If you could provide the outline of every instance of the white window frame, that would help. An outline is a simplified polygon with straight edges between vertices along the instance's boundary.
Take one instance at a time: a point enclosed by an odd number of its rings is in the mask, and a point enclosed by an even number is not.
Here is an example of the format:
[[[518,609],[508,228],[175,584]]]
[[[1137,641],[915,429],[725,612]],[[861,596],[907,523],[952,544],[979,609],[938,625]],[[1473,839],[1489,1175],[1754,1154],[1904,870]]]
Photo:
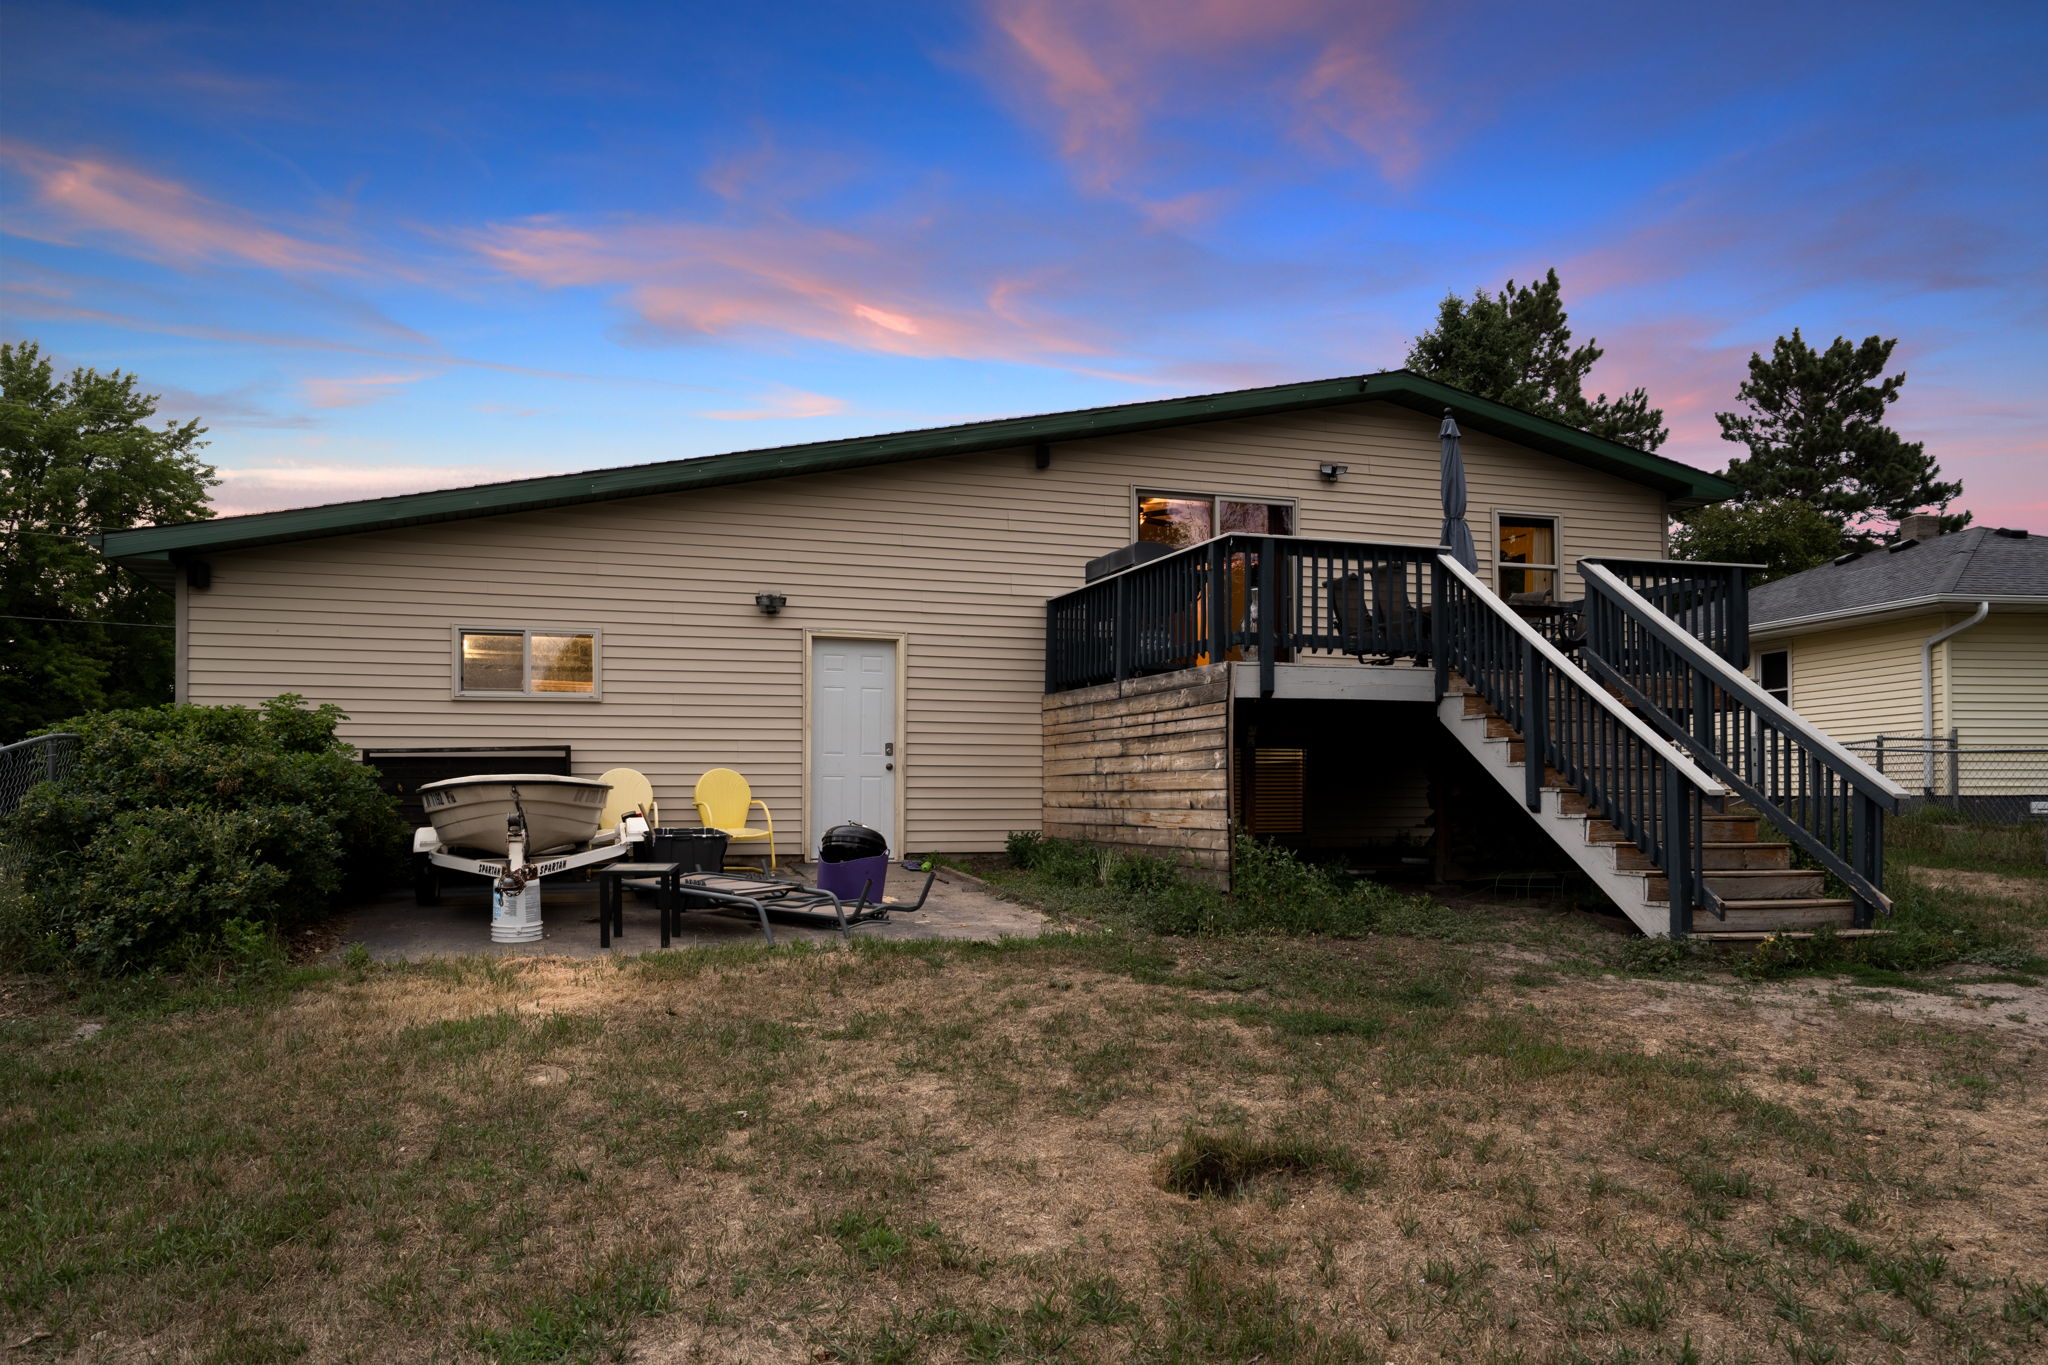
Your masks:
[[[451,696],[458,700],[504,700],[577,703],[595,702],[602,699],[602,670],[603,648],[601,629],[588,626],[519,626],[472,624],[459,624],[451,627],[451,651],[452,665]],[[588,693],[564,692],[537,692],[532,689],[531,637],[536,634],[555,635],[586,635],[592,638],[592,690]],[[522,690],[464,690],[462,638],[467,634],[522,636]]]
[[[1554,512],[1511,508],[1494,508],[1492,514],[1492,533],[1490,549],[1494,569],[1495,591],[1504,597],[1509,595],[1504,587],[1503,574],[1506,569],[1547,570],[1553,573],[1552,603],[1564,601],[1565,573],[1565,525],[1563,517]],[[1549,521],[1553,525],[1555,564],[1509,564],[1501,559],[1501,532],[1503,520],[1517,518]]]
[[[1781,648],[1755,650],[1755,679],[1757,686],[1787,706],[1791,706],[1793,671],[1792,649],[1788,645]],[[1785,661],[1785,676],[1784,695],[1778,698],[1776,690],[1769,687],[1765,678],[1764,659],[1772,654],[1783,654]]]
[[[1292,497],[1231,493],[1213,493],[1191,490],[1177,490],[1160,486],[1132,484],[1129,498],[1130,536],[1133,543],[1140,538],[1142,523],[1140,500],[1147,496],[1193,500],[1206,499],[1211,503],[1212,525],[1212,538],[1226,533],[1219,530],[1221,518],[1220,502],[1227,501],[1273,506],[1284,505],[1290,509],[1294,530],[1288,534],[1295,536],[1302,535],[1300,501]]]

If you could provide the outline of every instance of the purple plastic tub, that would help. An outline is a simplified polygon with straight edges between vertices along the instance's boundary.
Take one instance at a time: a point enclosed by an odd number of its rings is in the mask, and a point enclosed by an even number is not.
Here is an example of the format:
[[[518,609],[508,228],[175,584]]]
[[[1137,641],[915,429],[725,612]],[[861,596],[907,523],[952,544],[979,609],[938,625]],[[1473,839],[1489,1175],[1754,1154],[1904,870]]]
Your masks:
[[[820,890],[831,892],[845,902],[852,903],[861,898],[865,886],[868,903],[877,905],[882,899],[890,858],[885,854],[840,862],[821,862],[818,867],[817,884]]]

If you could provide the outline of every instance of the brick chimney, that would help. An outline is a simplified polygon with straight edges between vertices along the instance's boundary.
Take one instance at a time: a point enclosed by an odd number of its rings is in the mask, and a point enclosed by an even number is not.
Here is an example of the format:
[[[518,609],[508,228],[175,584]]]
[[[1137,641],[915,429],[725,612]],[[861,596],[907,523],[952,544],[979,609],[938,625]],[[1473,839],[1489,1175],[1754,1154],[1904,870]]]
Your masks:
[[[1917,513],[1904,516],[1898,523],[1894,539],[1895,544],[1910,540],[1919,541],[1930,541],[1940,534],[1940,515],[1931,513]]]

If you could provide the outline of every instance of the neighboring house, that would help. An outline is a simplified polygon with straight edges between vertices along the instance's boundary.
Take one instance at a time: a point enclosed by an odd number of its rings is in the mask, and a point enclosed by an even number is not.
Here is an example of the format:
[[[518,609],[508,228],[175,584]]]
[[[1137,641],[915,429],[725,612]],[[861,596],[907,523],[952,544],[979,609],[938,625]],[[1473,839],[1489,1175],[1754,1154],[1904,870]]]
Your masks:
[[[1752,670],[1760,683],[1838,741],[1876,758],[1880,738],[1888,747],[1882,767],[1909,788],[1946,796],[2010,795],[2025,785],[2048,795],[2048,539],[2017,530],[1974,527],[1942,536],[1936,516],[1907,517],[1892,543],[1754,589],[1750,596]]]
[[[344,737],[363,748],[567,744],[580,775],[623,765],[645,770],[672,818],[707,768],[739,768],[771,807],[785,848],[812,850],[828,826],[855,817],[884,831],[898,852],[999,850],[1010,831],[1047,829],[1226,869],[1231,820],[1323,852],[1444,859],[1463,849],[1508,856],[1531,829],[1502,793],[1520,752],[1489,705],[1520,715],[1489,661],[1537,648],[1501,594],[1581,595],[1581,561],[1661,559],[1670,514],[1733,494],[1716,476],[1412,376],[1393,372],[644,465],[107,534],[104,553],[176,589],[180,700],[247,704],[286,690],[345,709]],[[1611,782],[1607,796],[1545,788],[1546,816],[1564,802],[1578,840],[1627,836],[1655,851],[1657,813],[1634,779],[1687,772],[1686,802],[1716,787],[1634,721],[1642,742],[1628,780],[1584,769],[1581,790]],[[1460,425],[1478,572],[1469,587],[1436,558],[1441,523],[1439,426],[1452,411]],[[1437,669],[1421,665],[1433,611],[1444,650],[1487,638],[1475,695],[1441,700]],[[1134,546],[1179,553],[1082,587],[1091,560]],[[1654,853],[1632,872],[1635,900],[1659,893]],[[1591,685],[1575,671],[1555,679],[1558,708]],[[1392,653],[1394,667],[1361,667],[1346,657]],[[1492,738],[1447,720],[1461,704]],[[1604,811],[1621,833],[1586,832]]]

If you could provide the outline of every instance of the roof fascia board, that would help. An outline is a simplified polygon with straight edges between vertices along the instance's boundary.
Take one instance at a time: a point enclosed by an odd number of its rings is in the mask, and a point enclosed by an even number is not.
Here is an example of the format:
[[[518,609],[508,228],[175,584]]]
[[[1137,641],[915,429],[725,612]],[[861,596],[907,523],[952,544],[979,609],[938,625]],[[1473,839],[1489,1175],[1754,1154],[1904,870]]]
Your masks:
[[[1404,371],[963,425],[955,427],[712,456],[167,526],[110,532],[99,539],[102,552],[116,559],[180,552],[218,552],[320,537],[396,529],[445,521],[684,491],[800,474],[832,472],[921,458],[973,453],[1365,401],[1390,401],[1429,414],[1451,407],[1473,427],[1562,458],[1657,488],[1681,508],[1730,497],[1738,490],[1716,476],[1485,400]]]
[[[1751,640],[1773,639],[1788,635],[1882,623],[1915,615],[1932,610],[1953,608],[1966,609],[1985,601],[1997,606],[2048,610],[2048,596],[2034,595],[1952,594],[1933,595],[1864,607],[1844,609],[1752,625]]]
[[[1435,416],[1445,408],[1454,409],[1461,423],[1606,473],[1617,474],[1656,487],[1670,496],[1673,509],[1684,510],[1731,498],[1741,491],[1736,485],[1705,471],[1447,386],[1405,370],[1363,377],[1361,391]]]

